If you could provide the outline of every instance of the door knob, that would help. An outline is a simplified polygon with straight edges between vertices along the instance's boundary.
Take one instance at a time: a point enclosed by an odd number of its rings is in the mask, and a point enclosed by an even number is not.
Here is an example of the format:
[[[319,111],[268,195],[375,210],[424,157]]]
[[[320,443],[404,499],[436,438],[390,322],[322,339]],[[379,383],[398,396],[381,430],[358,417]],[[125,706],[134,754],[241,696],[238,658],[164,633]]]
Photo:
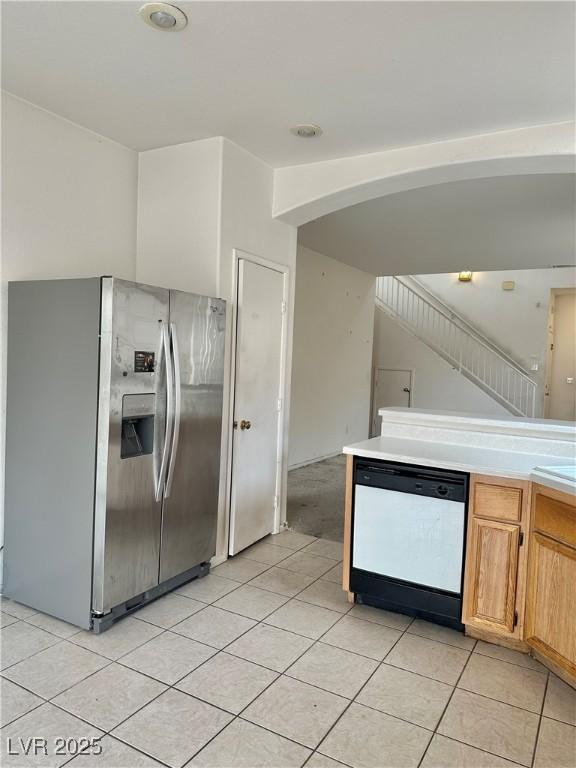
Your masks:
[[[409,393],[410,391],[410,389],[406,387],[404,389],[403,387],[403,392]]]
[[[240,429],[243,430],[249,430],[251,427],[251,422],[248,420],[244,420],[244,419],[240,421]]]

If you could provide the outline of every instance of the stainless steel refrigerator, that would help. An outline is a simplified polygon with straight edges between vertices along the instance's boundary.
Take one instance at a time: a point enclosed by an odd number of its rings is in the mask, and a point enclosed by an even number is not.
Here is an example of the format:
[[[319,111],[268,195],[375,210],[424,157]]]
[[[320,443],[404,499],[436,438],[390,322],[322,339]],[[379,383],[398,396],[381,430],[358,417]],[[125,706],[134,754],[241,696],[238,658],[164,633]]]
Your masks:
[[[222,300],[105,277],[88,279],[17,282],[9,284],[8,315],[4,593],[13,599],[84,628],[102,631],[118,618],[192,578],[205,574],[215,552],[221,439],[226,307]]]

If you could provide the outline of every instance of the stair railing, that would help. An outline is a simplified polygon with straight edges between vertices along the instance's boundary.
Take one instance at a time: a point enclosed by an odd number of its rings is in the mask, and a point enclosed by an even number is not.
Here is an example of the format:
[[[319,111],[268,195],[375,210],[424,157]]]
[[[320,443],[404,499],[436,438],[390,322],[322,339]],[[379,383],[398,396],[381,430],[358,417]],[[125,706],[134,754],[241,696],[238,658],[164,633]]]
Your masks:
[[[376,295],[377,305],[387,314],[396,320],[402,327],[425,343],[450,364],[513,414],[521,416],[532,417],[536,415],[537,384],[522,367],[490,341],[414,280],[411,286],[409,278],[388,276],[377,278]]]

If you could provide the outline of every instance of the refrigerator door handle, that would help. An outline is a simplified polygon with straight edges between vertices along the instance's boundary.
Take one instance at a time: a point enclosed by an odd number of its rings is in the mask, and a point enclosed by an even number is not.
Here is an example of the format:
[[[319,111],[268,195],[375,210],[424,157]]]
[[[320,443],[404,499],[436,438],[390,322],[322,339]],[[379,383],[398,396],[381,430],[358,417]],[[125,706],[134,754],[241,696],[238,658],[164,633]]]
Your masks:
[[[167,399],[166,404],[166,426],[160,467],[156,481],[155,495],[156,501],[161,501],[165,485],[165,478],[168,463],[170,440],[173,431],[174,421],[174,402],[173,379],[173,369],[167,324],[162,322],[161,336],[162,340],[163,360],[165,366]]]
[[[167,499],[170,495],[179,440],[179,435],[181,412],[181,391],[180,368],[179,352],[176,327],[175,323],[170,323],[170,335],[173,365],[174,403],[173,426],[172,441],[169,465],[167,474],[165,496]]]

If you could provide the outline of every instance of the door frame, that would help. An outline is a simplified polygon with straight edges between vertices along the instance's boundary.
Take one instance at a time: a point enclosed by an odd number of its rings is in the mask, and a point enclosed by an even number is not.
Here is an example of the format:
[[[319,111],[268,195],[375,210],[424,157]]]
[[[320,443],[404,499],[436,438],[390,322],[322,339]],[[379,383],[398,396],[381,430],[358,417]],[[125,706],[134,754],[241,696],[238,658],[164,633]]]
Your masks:
[[[556,289],[551,289],[550,293],[547,324],[547,340],[546,353],[544,365],[544,382],[542,398],[543,400],[543,406],[542,410],[544,418],[549,418],[550,404],[550,389],[552,365],[554,336],[554,317],[556,293]]]
[[[282,315],[280,365],[280,396],[281,406],[278,413],[276,477],[274,521],[273,533],[279,533],[282,526],[283,472],[283,467],[286,459],[284,447],[284,424],[287,411],[286,395],[287,393],[288,343],[287,339],[290,291],[291,269],[288,265],[258,256],[235,247],[232,252],[232,286],[231,295],[233,299],[231,303],[230,382],[228,397],[228,422],[226,426],[229,437],[227,447],[227,474],[225,507],[226,511],[226,549],[229,557],[233,490],[233,458],[234,432],[233,428],[236,388],[239,270],[240,259],[275,271],[283,275],[283,298],[284,310]]]
[[[374,422],[376,414],[374,399],[376,391],[376,378],[379,371],[410,372],[410,382],[409,403],[408,407],[412,407],[414,389],[415,375],[415,368],[393,368],[375,365],[373,369],[370,415],[370,433],[372,433],[374,426]]]
[[[563,288],[554,288],[550,289],[550,294],[548,314],[546,355],[544,365],[544,373],[543,392],[541,397],[543,402],[542,411],[544,419],[549,417],[551,402],[551,381],[554,352],[555,335],[556,331],[555,322],[555,310],[556,296],[564,294],[576,294],[576,289],[569,287]]]

